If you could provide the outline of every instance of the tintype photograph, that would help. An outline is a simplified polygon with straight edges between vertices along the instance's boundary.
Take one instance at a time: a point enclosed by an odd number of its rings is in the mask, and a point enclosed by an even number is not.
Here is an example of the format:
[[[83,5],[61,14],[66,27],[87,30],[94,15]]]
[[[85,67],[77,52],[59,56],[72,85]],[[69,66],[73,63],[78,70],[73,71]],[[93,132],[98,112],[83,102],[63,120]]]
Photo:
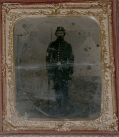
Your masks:
[[[29,18],[31,17],[18,20],[15,24],[14,31],[14,45],[15,67],[15,84],[16,104],[16,108],[20,116],[27,118],[43,118],[50,119],[48,118],[59,119],[90,119],[99,117],[101,113],[101,98],[102,94],[101,69],[101,60],[100,37],[100,33],[99,26],[95,20],[91,18],[87,17],[51,17]]]

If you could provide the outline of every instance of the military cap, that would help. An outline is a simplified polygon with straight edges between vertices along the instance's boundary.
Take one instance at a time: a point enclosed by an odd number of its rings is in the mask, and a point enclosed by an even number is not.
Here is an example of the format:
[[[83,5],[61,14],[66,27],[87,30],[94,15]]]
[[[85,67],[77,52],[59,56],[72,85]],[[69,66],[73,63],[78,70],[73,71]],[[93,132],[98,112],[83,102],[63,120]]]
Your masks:
[[[65,36],[66,34],[65,29],[62,27],[57,27],[55,34],[56,36],[57,31],[63,31]]]

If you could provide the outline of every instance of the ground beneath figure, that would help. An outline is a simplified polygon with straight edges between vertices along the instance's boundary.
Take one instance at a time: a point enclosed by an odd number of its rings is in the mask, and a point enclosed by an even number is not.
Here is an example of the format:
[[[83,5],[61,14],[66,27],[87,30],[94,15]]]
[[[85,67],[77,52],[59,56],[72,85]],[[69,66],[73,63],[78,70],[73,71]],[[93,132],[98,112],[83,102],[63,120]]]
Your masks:
[[[95,82],[83,80],[82,78],[78,78],[74,79],[70,82],[69,80],[69,91],[68,102],[65,109],[63,109],[63,105],[65,104],[62,104],[62,106],[59,110],[56,100],[52,100],[37,98],[34,94],[34,93],[28,90],[21,95],[20,93],[16,95],[17,104],[16,102],[17,109],[20,115],[24,117],[31,118],[58,118],[58,119],[62,118],[66,118],[70,119],[75,118],[95,118],[99,116],[101,112],[101,84],[98,80],[98,82],[95,81]]]

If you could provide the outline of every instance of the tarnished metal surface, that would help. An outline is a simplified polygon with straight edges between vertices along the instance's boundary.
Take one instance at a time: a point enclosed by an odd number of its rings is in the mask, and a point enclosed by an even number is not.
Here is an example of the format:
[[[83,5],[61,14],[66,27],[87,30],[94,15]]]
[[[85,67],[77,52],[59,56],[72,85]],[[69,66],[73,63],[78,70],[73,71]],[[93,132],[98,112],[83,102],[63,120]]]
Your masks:
[[[14,35],[15,39],[15,58],[16,66],[15,64],[16,78],[16,105],[17,109],[21,116],[31,118],[83,118],[87,119],[94,118],[98,117],[101,113],[101,63],[100,44],[99,27],[97,23],[92,19],[85,17],[65,17],[61,18],[55,17],[51,17],[47,18],[29,18],[20,20],[16,23]],[[58,26],[63,26],[66,31],[66,35],[64,37],[63,42],[60,40],[56,40],[55,32]],[[68,42],[72,49],[68,56],[73,53],[74,59],[72,60],[67,57],[67,50]],[[72,62],[73,72],[68,72],[70,68],[69,63]],[[61,65],[57,65],[58,60],[64,66],[61,70]],[[60,43],[61,50],[57,52],[57,47]],[[50,42],[50,49],[52,52],[47,51]],[[58,103],[61,98],[61,104],[60,109]],[[47,54],[52,54],[51,57],[47,57],[46,53]],[[50,68],[47,67],[47,62],[50,63]],[[67,102],[65,110],[63,107],[65,103]],[[49,70],[53,77],[49,76]],[[55,88],[59,85],[60,89]],[[65,102],[64,104],[63,98],[65,98]],[[62,97],[56,98],[61,95]],[[69,85],[66,87],[66,83]],[[64,95],[60,94],[64,92]],[[57,81],[57,85],[55,84]]]

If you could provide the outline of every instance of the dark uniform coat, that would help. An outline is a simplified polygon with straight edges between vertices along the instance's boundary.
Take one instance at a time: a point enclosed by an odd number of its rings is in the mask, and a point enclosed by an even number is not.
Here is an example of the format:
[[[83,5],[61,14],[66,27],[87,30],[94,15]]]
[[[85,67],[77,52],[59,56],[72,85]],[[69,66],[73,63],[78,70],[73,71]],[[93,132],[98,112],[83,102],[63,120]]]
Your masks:
[[[54,86],[56,97],[56,99],[59,105],[59,107],[61,107],[61,103],[63,100],[63,103],[67,103],[68,97],[68,80],[70,80],[69,74],[73,74],[74,60],[74,56],[72,52],[72,48],[70,44],[62,39],[62,40],[57,39],[56,41],[50,43],[50,45],[48,46],[46,58],[46,68],[48,72],[48,78],[54,82]]]

